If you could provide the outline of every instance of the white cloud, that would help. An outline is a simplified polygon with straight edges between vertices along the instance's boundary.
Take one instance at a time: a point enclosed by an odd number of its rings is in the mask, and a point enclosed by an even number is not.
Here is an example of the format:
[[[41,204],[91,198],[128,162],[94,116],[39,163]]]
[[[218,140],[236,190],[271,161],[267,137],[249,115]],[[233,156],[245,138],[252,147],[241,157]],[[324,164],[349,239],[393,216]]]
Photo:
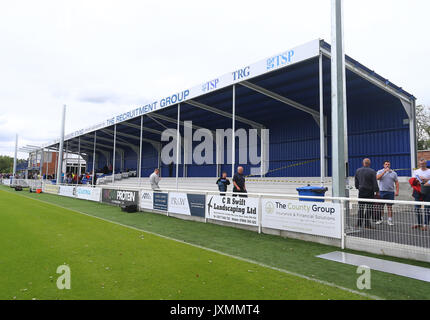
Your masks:
[[[34,144],[54,140],[58,135],[62,104],[68,104],[66,133],[95,124],[134,105],[179,91],[281,51],[316,38],[324,38],[330,42],[330,0],[286,1],[267,0],[263,2],[220,0],[215,2],[199,1],[57,1],[28,1],[5,1],[0,4],[0,37],[2,41],[0,53],[0,135],[5,139],[0,145],[0,153],[13,154],[14,136],[17,131],[20,135],[20,144]],[[430,69],[427,18],[430,7],[428,1],[414,0],[406,2],[400,0],[360,1],[345,1],[345,28],[347,53],[369,67],[417,96],[419,102],[430,105],[429,82],[427,73]]]

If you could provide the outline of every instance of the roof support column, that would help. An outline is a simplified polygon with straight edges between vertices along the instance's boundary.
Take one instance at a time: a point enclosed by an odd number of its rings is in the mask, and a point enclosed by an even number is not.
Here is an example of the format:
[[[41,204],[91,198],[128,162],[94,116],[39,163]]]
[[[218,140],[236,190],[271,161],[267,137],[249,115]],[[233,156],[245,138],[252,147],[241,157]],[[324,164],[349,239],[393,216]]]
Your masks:
[[[319,122],[320,126],[320,168],[321,186],[324,186],[325,178],[325,130],[324,115],[324,111],[323,78],[323,68],[322,53],[320,53],[319,58],[319,86],[320,120]]]
[[[47,155],[47,162],[46,160],[47,165],[45,177],[45,181],[49,180],[48,179],[49,171],[49,156],[50,152],[48,148]],[[51,158],[52,160],[52,157]]]
[[[43,179],[43,172],[44,156],[44,151],[45,150],[41,149],[41,153],[40,168],[40,175],[42,181]]]
[[[177,124],[177,131],[176,144],[177,142],[176,149],[176,188],[178,191],[178,182],[179,166],[180,140],[180,104],[178,104]]]
[[[158,146],[158,164],[159,174],[160,178],[162,176],[161,163],[161,153],[162,145],[161,142]]]
[[[141,184],[141,180],[142,162],[142,145],[143,127],[143,115],[141,116],[140,131],[140,140],[139,149],[139,153],[138,162],[139,160],[138,167],[138,171],[139,187]]]
[[[95,169],[96,147],[96,143],[97,139],[96,130],[94,133],[94,143],[93,156],[93,160],[92,177],[92,185],[94,185]]]
[[[55,179],[58,179],[57,175],[58,159],[59,155],[58,157],[58,151],[55,151],[56,158],[55,161],[55,166],[54,171]]]
[[[332,165],[333,177],[333,197],[346,197],[346,172],[347,168],[345,155],[347,151],[345,141],[345,136],[347,140],[347,134],[345,120],[345,109],[346,105],[345,96],[345,60],[343,34],[343,0],[332,0],[332,57],[331,61],[332,97],[332,154],[333,163]]]
[[[81,160],[80,162],[81,156],[81,152],[80,135],[78,138],[78,170],[76,180],[76,184],[77,186],[79,182],[79,178],[81,174]]]
[[[112,183],[114,183],[115,179],[115,171],[116,153],[116,136],[117,126],[115,123],[114,127],[113,148],[113,155],[112,172]]]
[[[232,99],[232,176],[231,174],[232,178],[233,178],[235,171],[235,136],[236,138],[235,129],[235,120],[236,114],[235,116],[236,111],[235,100],[235,85],[233,85],[232,90],[233,88]]]
[[[416,103],[414,100],[411,104],[411,116],[409,120],[410,134],[410,138],[411,166],[411,176],[413,176],[414,169],[417,168],[417,149],[416,118]]]
[[[64,178],[66,178],[66,174],[68,173],[67,168],[68,159],[69,155],[68,148],[68,140],[66,143],[66,148],[65,153],[66,151],[65,161],[65,165]]]

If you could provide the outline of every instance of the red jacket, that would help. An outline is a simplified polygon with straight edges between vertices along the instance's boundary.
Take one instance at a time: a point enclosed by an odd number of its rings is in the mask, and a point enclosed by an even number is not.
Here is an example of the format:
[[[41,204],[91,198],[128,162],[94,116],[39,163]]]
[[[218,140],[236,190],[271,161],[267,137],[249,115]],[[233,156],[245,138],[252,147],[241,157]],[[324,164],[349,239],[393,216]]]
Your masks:
[[[421,202],[423,199],[423,195],[421,193],[421,185],[417,178],[411,178],[409,181],[410,184],[414,191],[413,194],[414,197],[414,194],[418,194]]]

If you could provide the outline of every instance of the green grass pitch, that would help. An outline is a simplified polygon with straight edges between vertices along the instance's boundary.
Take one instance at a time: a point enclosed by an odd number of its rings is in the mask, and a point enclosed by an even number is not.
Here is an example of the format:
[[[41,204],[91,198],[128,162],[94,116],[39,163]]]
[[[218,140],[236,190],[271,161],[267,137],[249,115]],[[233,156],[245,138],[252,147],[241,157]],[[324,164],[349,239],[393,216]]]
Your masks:
[[[250,299],[254,300],[275,299],[363,299],[368,298],[353,292],[319,282],[306,279],[274,269],[279,268],[357,291],[355,284],[357,277],[354,267],[316,259],[315,255],[339,249],[330,247],[213,225],[186,221],[149,213],[125,214],[118,208],[102,204],[45,194],[31,194],[26,191],[18,193],[9,188],[0,187],[0,299],[6,300],[19,299]],[[429,299],[428,284],[419,281],[374,272],[372,288],[367,294],[390,299]],[[56,273],[57,267],[66,264],[71,268],[71,290],[59,290],[55,282],[60,275]],[[190,245],[186,242],[242,258],[240,259]],[[270,268],[241,259],[248,259],[274,268]],[[177,239],[177,241],[158,236],[153,233]]]

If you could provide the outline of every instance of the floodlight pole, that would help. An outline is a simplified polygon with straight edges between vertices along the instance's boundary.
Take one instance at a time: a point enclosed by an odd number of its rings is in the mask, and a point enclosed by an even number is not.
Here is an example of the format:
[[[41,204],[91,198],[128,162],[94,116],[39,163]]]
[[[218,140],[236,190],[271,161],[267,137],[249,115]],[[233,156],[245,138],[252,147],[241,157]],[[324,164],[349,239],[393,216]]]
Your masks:
[[[13,177],[15,178],[17,166],[17,160],[18,144],[18,134],[16,134],[15,149],[14,157],[13,168]]]
[[[232,99],[232,143],[232,152],[232,177],[233,179],[235,172],[235,116],[236,112],[235,97],[235,85],[233,85],[232,90],[233,88]]]
[[[116,138],[117,130],[117,126],[115,123],[114,128],[114,135],[113,152],[113,157],[112,174],[112,183],[114,183],[115,179],[115,171],[116,153]]]
[[[343,0],[332,0],[332,35],[331,58],[332,114],[332,161],[333,183],[333,197],[346,197],[347,160],[347,145],[346,114],[345,58],[344,51],[343,16]]]
[[[180,143],[180,109],[181,105],[179,103],[178,105],[177,124],[177,135],[176,140],[177,138],[176,145],[176,188],[178,191],[178,181],[179,161]]]
[[[57,168],[56,184],[61,184],[62,182],[63,162],[63,157],[64,139],[65,123],[66,109],[66,105],[63,105],[62,119],[61,126],[60,137],[59,154]]]

